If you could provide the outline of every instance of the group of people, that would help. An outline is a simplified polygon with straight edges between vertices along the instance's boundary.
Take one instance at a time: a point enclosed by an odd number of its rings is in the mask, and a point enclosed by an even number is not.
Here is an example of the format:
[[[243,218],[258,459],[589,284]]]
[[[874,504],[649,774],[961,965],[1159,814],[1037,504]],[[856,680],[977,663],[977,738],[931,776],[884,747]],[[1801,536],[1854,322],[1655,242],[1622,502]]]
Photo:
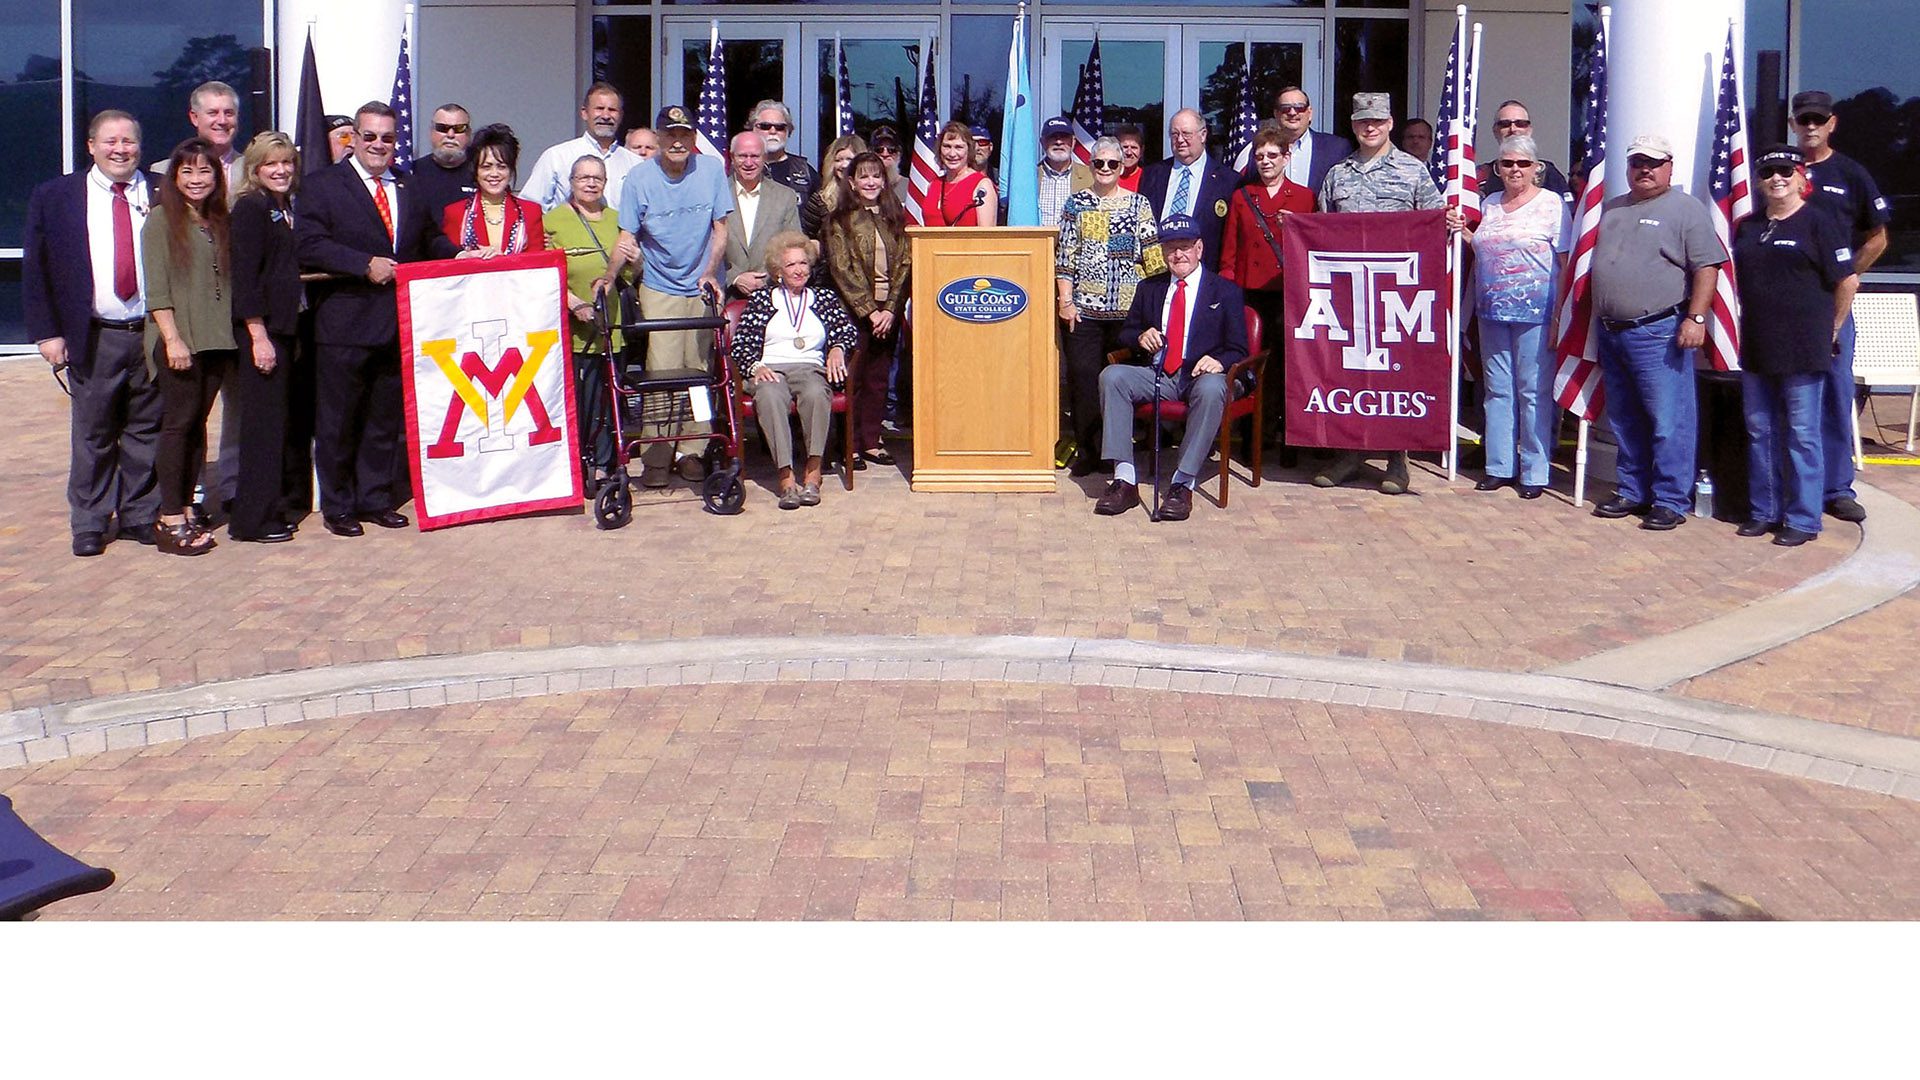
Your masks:
[[[71,377],[73,436],[68,490],[74,554],[95,556],[116,536],[187,556],[211,550],[216,509],[234,541],[284,543],[298,527],[310,454],[325,529],[345,537],[409,524],[394,278],[398,262],[565,250],[576,369],[597,461],[612,461],[611,432],[591,419],[605,396],[606,346],[620,349],[617,283],[631,275],[640,319],[692,318],[731,300],[740,307],[730,346],[779,476],[780,508],[817,505],[834,390],[846,388],[858,465],[891,463],[883,421],[907,387],[908,199],[928,225],[992,227],[1000,215],[986,132],[954,121],[938,137],[939,174],[916,196],[903,176],[902,141],[889,125],[832,141],[817,168],[792,151],[793,113],[780,101],[759,102],[722,161],[696,153],[692,113],[677,105],[623,134],[624,104],[616,88],[596,83],[581,100],[582,136],[544,150],[522,180],[518,138],[503,124],[478,129],[457,103],[433,111],[428,155],[397,163],[395,111],[375,100],[345,119],[345,154],[308,171],[288,136],[268,131],[237,149],[238,95],[223,83],[205,83],[188,101],[195,134],[144,175],[138,121],[113,109],[91,118],[88,169],[38,187],[28,210],[24,291],[29,328],[49,365]],[[1059,230],[1056,272],[1072,474],[1112,473],[1095,512],[1118,515],[1138,504],[1133,407],[1157,395],[1186,402],[1187,422],[1162,520],[1184,519],[1229,403],[1254,389],[1247,356],[1266,350],[1265,418],[1286,463],[1282,236],[1291,214],[1446,209],[1422,155],[1394,145],[1388,94],[1354,95],[1351,142],[1313,129],[1311,97],[1290,85],[1255,134],[1244,174],[1208,152],[1205,118],[1184,108],[1169,121],[1170,157],[1143,165],[1143,131],[1121,124],[1080,164],[1065,117],[1043,124],[1038,179],[1042,224]],[[1746,321],[1745,409],[1752,441],[1753,515],[1740,532],[1798,544],[1817,534],[1822,510],[1851,521],[1864,517],[1851,488],[1851,301],[1858,273],[1885,248],[1886,209],[1864,171],[1831,149],[1832,98],[1813,91],[1793,99],[1799,146],[1770,148],[1755,161],[1766,210],[1743,223],[1733,242]],[[1668,530],[1685,520],[1695,465],[1693,366],[1724,251],[1697,200],[1671,187],[1672,147],[1659,136],[1640,136],[1627,149],[1628,192],[1607,203],[1593,265],[1603,376],[1619,452],[1619,489],[1594,512]],[[1511,485],[1527,500],[1544,490],[1559,425],[1553,394],[1556,293],[1572,238],[1564,175],[1538,152],[1524,103],[1502,103],[1479,222],[1448,208],[1447,228],[1470,231],[1484,378],[1487,491]],[[704,426],[680,416],[643,453],[642,485],[704,480]],[[646,369],[704,368],[713,342],[701,331],[648,334]],[[1340,450],[1314,467],[1312,483],[1331,488],[1358,474],[1362,453]],[[1381,491],[1409,491],[1407,455],[1388,454]],[[223,445],[206,470],[208,415],[224,397]],[[1402,137],[1414,151],[1431,147],[1432,126],[1414,120]],[[1255,312],[1264,341],[1249,341],[1243,310]],[[313,386],[291,391],[304,364]]]

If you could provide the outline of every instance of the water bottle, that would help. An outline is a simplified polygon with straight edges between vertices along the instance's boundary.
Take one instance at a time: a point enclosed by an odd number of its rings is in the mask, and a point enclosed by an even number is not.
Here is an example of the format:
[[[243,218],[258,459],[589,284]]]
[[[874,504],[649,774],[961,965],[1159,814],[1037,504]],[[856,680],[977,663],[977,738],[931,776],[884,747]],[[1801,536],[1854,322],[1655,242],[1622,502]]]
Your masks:
[[[1701,469],[1697,478],[1694,496],[1694,517],[1711,519],[1714,515],[1714,488],[1712,478],[1707,470]]]

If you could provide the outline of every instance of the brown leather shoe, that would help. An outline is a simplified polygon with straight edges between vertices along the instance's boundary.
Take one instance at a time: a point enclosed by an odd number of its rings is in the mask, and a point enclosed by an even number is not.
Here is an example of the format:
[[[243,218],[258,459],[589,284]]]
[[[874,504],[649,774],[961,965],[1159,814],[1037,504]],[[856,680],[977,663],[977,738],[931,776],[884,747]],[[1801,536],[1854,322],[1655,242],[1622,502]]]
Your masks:
[[[1141,501],[1135,484],[1115,480],[1110,483],[1106,492],[1096,503],[1095,510],[1096,514],[1104,516],[1115,516],[1120,515],[1139,505]]]
[[[1160,520],[1183,521],[1190,517],[1192,506],[1193,490],[1181,483],[1173,483],[1166,493],[1161,505]]]

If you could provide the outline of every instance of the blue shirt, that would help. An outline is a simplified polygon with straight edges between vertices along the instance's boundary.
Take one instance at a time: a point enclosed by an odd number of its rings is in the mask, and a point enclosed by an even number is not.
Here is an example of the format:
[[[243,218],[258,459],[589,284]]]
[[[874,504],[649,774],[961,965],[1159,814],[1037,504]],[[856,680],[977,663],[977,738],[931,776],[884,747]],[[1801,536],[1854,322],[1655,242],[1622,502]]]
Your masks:
[[[678,296],[698,296],[698,282],[712,260],[712,223],[723,220],[734,206],[724,169],[716,159],[692,154],[679,180],[670,179],[654,158],[646,161],[629,172],[620,197],[619,220],[621,229],[635,236],[642,252],[642,283],[655,291]]]

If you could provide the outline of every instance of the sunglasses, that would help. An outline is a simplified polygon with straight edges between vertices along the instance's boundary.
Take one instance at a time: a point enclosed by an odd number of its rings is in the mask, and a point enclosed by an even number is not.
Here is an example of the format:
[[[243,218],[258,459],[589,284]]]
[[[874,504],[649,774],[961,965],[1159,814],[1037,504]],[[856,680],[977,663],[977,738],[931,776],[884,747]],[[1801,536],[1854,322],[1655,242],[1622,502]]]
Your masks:
[[[1785,164],[1769,164],[1758,167],[1757,174],[1760,179],[1767,179],[1793,176],[1796,171],[1796,166]]]
[[[1667,159],[1655,159],[1636,155],[1628,158],[1628,166],[1633,169],[1640,170],[1655,170],[1670,163]]]
[[[1497,120],[1494,125],[1496,129],[1505,128],[1530,129],[1532,125],[1530,119],[1509,119],[1505,120]]]
[[[1311,105],[1299,104],[1282,104],[1277,107],[1277,113],[1288,115],[1295,115],[1307,112],[1311,109]]]
[[[1103,171],[1110,171],[1120,169],[1123,163],[1120,160],[1100,158],[1102,159],[1093,159],[1090,163],[1090,168],[1094,170]]]
[[[790,130],[791,125],[784,123],[775,123],[759,122],[755,124],[755,129],[763,131],[775,131],[784,132]]]
[[[446,123],[434,122],[433,129],[436,133],[445,134],[466,134],[470,129],[470,123]]]
[[[1801,114],[1793,119],[1796,125],[1806,127],[1817,127],[1825,124],[1832,117],[1809,112]]]
[[[1536,164],[1534,161],[1522,159],[1500,159],[1497,163],[1499,167],[1503,168],[1518,169],[1531,168]]]
[[[898,145],[890,143],[880,143],[873,147],[875,153],[882,155],[896,155],[901,152]]]
[[[372,143],[397,144],[397,133],[390,132],[378,134],[366,131],[359,131],[358,136],[363,142]]]

